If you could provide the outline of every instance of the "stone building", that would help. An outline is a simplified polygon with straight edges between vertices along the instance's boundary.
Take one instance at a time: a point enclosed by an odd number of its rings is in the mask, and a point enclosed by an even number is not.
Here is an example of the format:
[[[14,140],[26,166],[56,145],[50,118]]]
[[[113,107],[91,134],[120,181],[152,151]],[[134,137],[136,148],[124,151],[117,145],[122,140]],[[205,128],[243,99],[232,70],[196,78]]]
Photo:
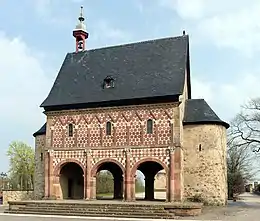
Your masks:
[[[90,50],[85,49],[88,36],[84,22],[84,18],[81,11],[78,24],[73,32],[76,43],[76,48],[75,52],[67,54],[49,94],[42,104],[46,118],[46,122],[38,132],[34,133],[36,144],[35,196],[37,199],[53,197],[57,199],[96,199],[96,174],[102,170],[108,170],[114,175],[114,198],[129,201],[135,200],[135,179],[136,171],[140,170],[145,176],[145,200],[154,200],[154,178],[159,171],[164,170],[166,174],[166,191],[167,201],[181,201],[188,198],[200,196],[210,204],[226,204],[227,198],[226,149],[226,129],[230,126],[221,120],[204,100],[191,98],[191,86],[189,36],[184,33],[180,36],[152,40]]]

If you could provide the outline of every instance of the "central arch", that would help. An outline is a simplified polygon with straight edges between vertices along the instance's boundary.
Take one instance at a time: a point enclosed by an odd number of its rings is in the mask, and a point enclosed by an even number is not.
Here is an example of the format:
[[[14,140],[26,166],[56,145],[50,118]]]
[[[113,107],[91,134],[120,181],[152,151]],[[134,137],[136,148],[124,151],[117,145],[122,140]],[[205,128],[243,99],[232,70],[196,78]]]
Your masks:
[[[61,188],[62,198],[65,199],[84,199],[84,172],[81,166],[78,164],[74,162],[67,162],[61,166],[59,177],[60,186]]]
[[[106,171],[110,172],[105,175],[109,178],[109,174],[112,175],[113,183],[113,191],[112,189],[113,195],[113,199],[123,199],[123,176],[125,172],[124,167],[118,161],[111,159],[104,159],[96,164],[93,168],[91,172],[92,177],[95,179],[96,183],[95,187],[93,189],[93,198],[101,199],[100,197],[96,197],[97,192],[97,188],[98,184],[97,182],[100,177],[98,176],[104,176],[104,173],[100,172],[102,171]],[[105,197],[105,199],[109,199],[109,197]]]

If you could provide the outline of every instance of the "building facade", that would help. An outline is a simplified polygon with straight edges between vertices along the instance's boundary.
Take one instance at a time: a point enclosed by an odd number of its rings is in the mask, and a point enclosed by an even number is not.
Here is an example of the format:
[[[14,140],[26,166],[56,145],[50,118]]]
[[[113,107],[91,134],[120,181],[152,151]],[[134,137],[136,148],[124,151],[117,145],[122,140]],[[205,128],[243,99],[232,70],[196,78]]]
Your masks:
[[[147,41],[129,44],[90,50],[86,50],[86,40],[88,36],[84,23],[84,18],[81,11],[79,23],[73,33],[76,40],[76,52],[67,54],[53,86],[49,94],[41,106],[45,109],[46,122],[38,132],[34,133],[35,141],[35,158],[36,162],[34,192],[37,199],[47,198],[64,199],[96,199],[96,174],[102,170],[109,170],[114,176],[114,198],[129,201],[135,200],[135,187],[136,171],[140,170],[145,176],[145,200],[154,200],[154,181],[156,174],[163,169],[166,175],[166,201],[179,201],[199,195],[209,204],[225,205],[227,201],[226,144],[226,129],[230,126],[221,120],[203,99],[191,99],[190,65],[189,54],[189,37],[184,32],[182,36]]]

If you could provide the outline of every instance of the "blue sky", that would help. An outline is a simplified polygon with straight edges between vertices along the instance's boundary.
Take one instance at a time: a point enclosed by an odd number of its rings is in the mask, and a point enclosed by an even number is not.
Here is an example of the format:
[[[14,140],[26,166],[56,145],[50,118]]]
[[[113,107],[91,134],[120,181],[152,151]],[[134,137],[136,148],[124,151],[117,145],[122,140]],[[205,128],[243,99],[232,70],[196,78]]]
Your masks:
[[[241,0],[231,0],[227,2],[223,0],[133,0],[129,1],[113,0],[108,1],[104,0],[95,1],[91,0],[25,0],[21,1],[9,0],[0,0],[0,95],[1,121],[0,134],[0,171],[8,171],[8,160],[5,155],[10,142],[14,140],[24,141],[33,146],[34,142],[32,135],[44,122],[45,118],[39,106],[47,95],[51,87],[66,53],[74,51],[75,43],[71,32],[76,25],[80,7],[83,4],[87,28],[90,35],[87,44],[87,49],[164,37],[181,35],[184,28],[190,36],[190,44],[192,84],[192,98],[205,98],[221,118],[228,121],[239,111],[239,106],[244,103],[246,99],[258,96],[260,91],[260,65],[258,61],[260,46],[260,2],[256,0],[247,1]]]

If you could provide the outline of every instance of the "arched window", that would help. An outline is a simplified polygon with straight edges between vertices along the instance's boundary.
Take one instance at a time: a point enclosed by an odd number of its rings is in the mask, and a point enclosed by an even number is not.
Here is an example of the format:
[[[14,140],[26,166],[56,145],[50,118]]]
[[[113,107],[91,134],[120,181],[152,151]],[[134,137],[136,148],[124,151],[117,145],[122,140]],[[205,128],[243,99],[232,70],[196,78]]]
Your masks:
[[[73,135],[73,124],[69,124],[68,127],[68,133],[69,137],[72,137]]]
[[[111,122],[107,122],[106,125],[106,135],[111,135],[112,133],[112,126]]]
[[[147,119],[147,134],[153,134],[153,120],[149,119],[148,121]]]

